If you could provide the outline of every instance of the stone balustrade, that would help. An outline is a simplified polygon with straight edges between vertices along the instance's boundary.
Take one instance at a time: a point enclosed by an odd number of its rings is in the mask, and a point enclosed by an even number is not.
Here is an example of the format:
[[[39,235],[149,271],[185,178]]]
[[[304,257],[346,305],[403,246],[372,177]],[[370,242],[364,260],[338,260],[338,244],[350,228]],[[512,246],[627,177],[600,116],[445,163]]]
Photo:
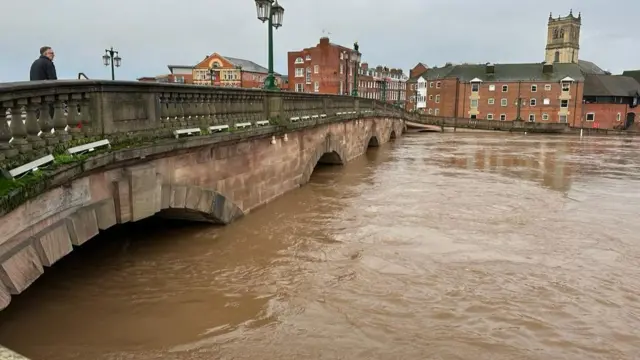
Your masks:
[[[171,137],[174,129],[201,128],[204,134],[211,126],[224,125],[233,132],[236,124],[286,125],[292,119],[343,116],[352,116],[365,111],[373,111],[399,114],[404,112],[379,101],[336,95],[326,95],[212,87],[204,86],[117,81],[87,80],[63,80],[59,81],[26,82],[0,84],[0,114],[7,114],[7,121],[0,121],[0,169],[20,165],[44,155],[80,144],[103,139],[110,139],[114,142],[124,138],[148,138]]]
[[[423,124],[451,128],[464,128],[482,130],[509,131],[528,132],[553,133],[562,133],[570,130],[569,124],[565,123],[544,122],[512,121],[508,121],[462,118],[421,115],[412,118],[412,121]]]

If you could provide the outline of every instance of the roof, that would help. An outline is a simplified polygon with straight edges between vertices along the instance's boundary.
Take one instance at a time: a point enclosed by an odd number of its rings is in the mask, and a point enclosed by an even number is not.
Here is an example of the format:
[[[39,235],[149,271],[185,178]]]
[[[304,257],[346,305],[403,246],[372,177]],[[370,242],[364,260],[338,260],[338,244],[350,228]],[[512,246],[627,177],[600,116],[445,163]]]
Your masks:
[[[640,84],[633,77],[618,75],[588,75],[585,77],[584,96],[605,96],[628,97],[634,97],[640,95]]]
[[[604,75],[607,73],[594,63],[589,61],[583,60],[578,60],[578,65],[584,75],[592,74],[599,75]]]
[[[628,71],[623,71],[622,76],[626,76],[634,78],[634,79],[640,83],[640,70],[626,70]]]
[[[455,65],[438,68],[433,68],[429,69],[420,75],[413,77],[416,79],[421,76],[429,80],[445,78],[457,78],[461,81],[466,82],[476,79],[483,81],[501,81],[505,82],[526,81],[558,82],[567,77],[569,77],[577,81],[583,81],[584,77],[578,64],[562,63],[554,63],[552,73],[543,73],[543,63],[513,63],[511,64],[494,64],[494,73],[487,73],[487,64],[469,64]]]
[[[243,71],[261,73],[268,73],[268,69],[253,62],[249,60],[225,56],[220,55],[227,60],[235,66],[241,67]],[[274,75],[281,76],[281,74],[274,72]]]
[[[192,65],[167,65],[167,66],[169,69],[170,70],[174,68],[179,68],[192,69],[195,67]]]

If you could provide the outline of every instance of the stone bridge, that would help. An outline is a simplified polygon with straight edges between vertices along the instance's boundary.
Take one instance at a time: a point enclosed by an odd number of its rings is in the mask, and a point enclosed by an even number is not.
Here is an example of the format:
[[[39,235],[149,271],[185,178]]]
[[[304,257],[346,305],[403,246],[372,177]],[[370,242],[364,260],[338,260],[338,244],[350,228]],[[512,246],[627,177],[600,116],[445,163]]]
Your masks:
[[[368,149],[401,135],[412,115],[377,101],[344,96],[217,88],[185,85],[85,80],[0,84],[0,114],[8,114],[8,121],[0,121],[0,166],[5,177],[0,183],[0,310],[8,306],[12,295],[20,294],[42,274],[45,269],[102,231],[121,223],[134,222],[155,215],[221,224],[227,224],[266,204],[277,197],[306,183],[318,163],[342,164],[364,153]]]

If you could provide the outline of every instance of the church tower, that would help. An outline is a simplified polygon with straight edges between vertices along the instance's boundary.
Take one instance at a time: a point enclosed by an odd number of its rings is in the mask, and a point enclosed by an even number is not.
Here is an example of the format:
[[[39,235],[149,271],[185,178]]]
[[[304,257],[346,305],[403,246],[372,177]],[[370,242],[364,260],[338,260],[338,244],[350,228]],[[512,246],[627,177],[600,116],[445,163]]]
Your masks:
[[[569,16],[553,18],[551,13],[549,16],[548,25],[548,32],[545,59],[545,63],[578,63],[579,43],[580,36],[581,18],[580,12],[576,18],[570,10]]]

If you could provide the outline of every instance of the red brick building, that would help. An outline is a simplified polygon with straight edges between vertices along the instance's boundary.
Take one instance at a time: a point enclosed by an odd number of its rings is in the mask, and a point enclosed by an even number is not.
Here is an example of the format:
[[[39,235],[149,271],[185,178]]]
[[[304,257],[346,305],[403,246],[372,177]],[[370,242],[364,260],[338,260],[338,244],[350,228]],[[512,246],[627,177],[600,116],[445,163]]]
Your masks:
[[[288,52],[288,57],[289,91],[331,94],[351,94],[353,87],[353,78],[356,61],[355,63],[354,59],[355,50],[339,45],[330,42],[328,37],[322,37],[316,46],[298,51],[292,51]]]
[[[213,53],[205,58],[192,68],[193,84],[229,87],[254,88],[262,88],[265,80],[268,74],[268,69],[248,60],[231,57]],[[276,84],[281,88],[287,88],[287,78],[275,72],[276,80]]]
[[[193,84],[193,78],[192,74],[193,66],[183,65],[168,65],[169,73],[152,77],[143,77],[136,79],[139,81],[155,82],[164,83],[174,83]]]
[[[358,95],[364,98],[375,99],[398,105],[404,107],[406,102],[407,82],[409,78],[401,69],[390,68],[379,66],[370,69],[367,63],[362,63],[359,68],[358,73]]]
[[[633,78],[628,76],[610,75],[587,75],[585,79],[585,88],[582,109],[583,116],[580,126],[589,128],[626,129],[634,125],[637,121],[637,116],[640,111],[638,107],[640,95],[640,83]]]

